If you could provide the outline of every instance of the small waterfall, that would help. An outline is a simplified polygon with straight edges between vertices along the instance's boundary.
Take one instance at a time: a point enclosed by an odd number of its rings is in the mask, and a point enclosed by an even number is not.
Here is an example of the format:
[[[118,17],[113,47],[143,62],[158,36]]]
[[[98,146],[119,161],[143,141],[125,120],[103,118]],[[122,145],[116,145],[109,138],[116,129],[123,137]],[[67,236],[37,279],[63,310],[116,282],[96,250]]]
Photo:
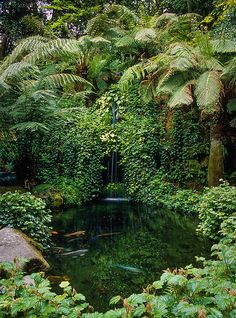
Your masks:
[[[117,150],[115,149],[113,149],[111,153],[111,161],[110,176],[110,180],[108,180],[112,183],[116,183],[117,181],[117,170],[118,166],[117,155]],[[112,107],[112,127],[114,130],[117,120],[117,109],[115,104],[113,102]]]
[[[122,174],[120,170],[118,160],[119,162],[119,157],[118,152],[115,145],[111,152],[110,157],[108,161],[108,166],[107,185],[104,192],[105,198],[102,200],[107,201],[128,201],[124,194],[125,193],[124,188],[122,183],[123,179]],[[118,111],[117,107],[115,103],[112,103],[111,107],[112,113],[112,129],[115,129],[115,126],[117,122],[118,115]]]

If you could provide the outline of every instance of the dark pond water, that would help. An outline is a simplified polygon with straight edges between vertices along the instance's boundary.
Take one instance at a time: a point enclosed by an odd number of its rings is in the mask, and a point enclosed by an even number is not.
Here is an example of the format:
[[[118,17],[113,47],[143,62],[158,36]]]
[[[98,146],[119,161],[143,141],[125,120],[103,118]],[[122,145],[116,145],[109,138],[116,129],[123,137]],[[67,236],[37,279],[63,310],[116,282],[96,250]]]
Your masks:
[[[207,243],[199,239],[195,234],[196,222],[189,218],[177,215],[169,211],[163,211],[126,202],[102,202],[75,209],[69,209],[54,216],[53,227],[59,234],[54,236],[56,245],[58,250],[51,259],[52,269],[52,275],[61,275],[69,277],[72,285],[79,292],[83,293],[90,304],[97,310],[107,310],[109,300],[112,296],[120,294],[126,296],[135,292],[139,292],[150,283],[159,278],[164,269],[182,267],[195,262],[195,255],[206,256],[209,252],[209,247]],[[77,237],[73,235],[63,236],[81,230]]]

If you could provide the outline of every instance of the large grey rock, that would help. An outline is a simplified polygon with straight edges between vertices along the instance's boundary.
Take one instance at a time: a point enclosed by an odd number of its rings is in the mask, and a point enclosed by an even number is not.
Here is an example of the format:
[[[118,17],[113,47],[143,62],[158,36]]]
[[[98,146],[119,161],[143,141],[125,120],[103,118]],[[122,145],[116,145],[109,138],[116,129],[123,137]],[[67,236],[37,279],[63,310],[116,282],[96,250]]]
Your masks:
[[[49,269],[49,265],[44,258],[40,252],[30,243],[33,241],[20,231],[12,228],[6,227],[0,230],[0,262],[16,262],[19,267],[23,270],[29,272],[41,270],[44,271]]]

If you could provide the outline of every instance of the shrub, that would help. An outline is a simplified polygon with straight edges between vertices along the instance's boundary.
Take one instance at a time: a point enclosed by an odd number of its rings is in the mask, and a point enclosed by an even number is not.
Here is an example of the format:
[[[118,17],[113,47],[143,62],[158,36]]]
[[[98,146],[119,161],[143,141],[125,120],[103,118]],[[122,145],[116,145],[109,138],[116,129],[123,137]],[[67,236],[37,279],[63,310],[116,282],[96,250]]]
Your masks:
[[[231,216],[236,210],[236,187],[230,186],[226,183],[224,183],[218,187],[208,188],[206,189],[197,207],[197,210],[199,214],[200,223],[198,227],[198,231],[202,233],[205,236],[210,238],[215,239],[219,236],[220,224],[225,220]]]
[[[28,235],[37,242],[41,244],[43,247],[47,247],[49,243],[50,232],[50,228],[48,225],[51,220],[50,210],[46,209],[45,202],[29,193],[8,192],[0,196],[0,226],[7,226],[19,229]]]
[[[52,318],[61,317],[71,317],[69,318],[80,317],[78,313],[79,313],[89,305],[84,302],[85,298],[83,295],[75,292],[67,281],[62,282],[60,286],[63,292],[60,296],[51,291],[50,281],[44,279],[42,273],[32,274],[28,277],[28,283],[24,278],[23,274],[16,268],[14,264],[6,263],[0,265],[0,283],[1,287],[0,302],[0,317],[33,317],[44,318],[48,317]]]
[[[160,171],[148,185],[147,187],[142,190],[141,195],[141,201],[146,204],[149,205],[163,207],[176,212],[187,214],[196,214],[196,205],[200,198],[200,194],[193,190],[189,189],[180,189],[176,187],[171,183],[165,180],[165,177]]]

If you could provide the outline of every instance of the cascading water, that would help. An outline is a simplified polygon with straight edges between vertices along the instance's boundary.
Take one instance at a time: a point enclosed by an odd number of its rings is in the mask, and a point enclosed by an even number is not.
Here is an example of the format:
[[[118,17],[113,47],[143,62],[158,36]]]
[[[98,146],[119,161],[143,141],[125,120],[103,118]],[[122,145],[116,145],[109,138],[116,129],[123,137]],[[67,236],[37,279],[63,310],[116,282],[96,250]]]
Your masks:
[[[110,178],[110,182],[113,183],[117,182],[117,164],[118,166],[117,157],[117,151],[116,149],[112,149],[111,156],[111,161]],[[112,129],[114,129],[117,121],[117,109],[115,104],[113,102],[112,107]]]
[[[108,161],[108,167],[107,184],[108,182],[106,189],[106,198],[103,199],[106,201],[127,201],[127,198],[123,198],[124,194],[122,183],[123,179],[122,174],[119,168],[118,159],[119,158],[117,150],[116,144],[115,144],[111,152],[110,157]],[[114,102],[111,106],[112,114],[112,128],[114,131],[118,118],[118,109],[115,103]]]

